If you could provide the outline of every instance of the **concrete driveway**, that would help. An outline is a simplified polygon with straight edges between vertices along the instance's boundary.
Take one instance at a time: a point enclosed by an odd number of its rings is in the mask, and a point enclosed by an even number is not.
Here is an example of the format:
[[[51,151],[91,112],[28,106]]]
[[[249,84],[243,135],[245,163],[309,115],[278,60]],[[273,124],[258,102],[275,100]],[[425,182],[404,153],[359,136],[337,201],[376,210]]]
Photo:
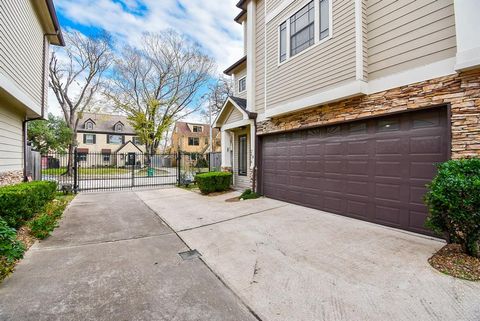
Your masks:
[[[222,321],[257,320],[239,298],[221,282],[215,274],[199,259],[182,260],[178,253],[189,249],[169,227],[132,192],[115,192],[116,193],[80,194],[70,205],[59,227],[50,238],[33,246],[17,267],[16,271],[0,285],[0,320],[38,321],[45,320],[97,320],[127,321],[138,320],[175,320]]]
[[[440,273],[430,267],[426,259],[445,244],[437,240],[307,208],[265,198],[228,204],[225,200],[239,194],[231,193],[214,197],[208,197],[178,189],[170,189],[167,194],[163,191],[145,191],[136,193],[140,198],[172,227],[190,247],[198,249],[203,255],[202,259],[264,320],[310,321],[315,320],[383,321],[388,320],[456,320],[480,321],[480,283],[458,280]]]

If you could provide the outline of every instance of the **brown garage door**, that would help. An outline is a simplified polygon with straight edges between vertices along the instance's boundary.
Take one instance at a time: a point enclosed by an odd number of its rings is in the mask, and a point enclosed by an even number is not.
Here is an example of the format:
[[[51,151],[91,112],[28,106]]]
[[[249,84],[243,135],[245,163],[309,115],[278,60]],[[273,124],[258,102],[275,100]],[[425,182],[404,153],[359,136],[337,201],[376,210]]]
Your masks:
[[[263,136],[262,141],[262,191],[266,196],[351,217],[417,232],[429,234],[424,225],[427,212],[423,202],[425,186],[434,176],[436,172],[435,163],[442,162],[448,159],[450,145],[447,123],[447,108],[435,108],[435,109],[411,112],[385,117],[287,133]]]

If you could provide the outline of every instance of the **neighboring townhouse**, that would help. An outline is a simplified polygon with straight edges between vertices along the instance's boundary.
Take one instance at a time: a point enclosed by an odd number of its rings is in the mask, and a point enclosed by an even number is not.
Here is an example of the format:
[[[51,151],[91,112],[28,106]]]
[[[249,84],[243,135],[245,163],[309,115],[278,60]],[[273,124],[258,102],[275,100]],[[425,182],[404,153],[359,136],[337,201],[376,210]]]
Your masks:
[[[79,155],[80,166],[123,166],[128,165],[128,154],[143,154],[145,150],[134,130],[125,116],[119,115],[92,113],[83,113],[78,121],[77,130],[77,152]],[[138,161],[144,157],[137,157]]]
[[[64,46],[64,42],[52,0],[40,0],[36,1],[22,0],[1,0],[0,5],[0,185],[20,181],[26,178],[25,166],[26,148],[26,123],[31,120],[42,118],[46,115],[47,101],[49,46],[54,45]]]
[[[480,24],[477,17],[480,10],[480,1],[476,0],[301,0],[249,0],[237,3],[242,12],[234,19],[244,27],[245,56],[224,72],[235,79],[235,95],[227,100],[214,125],[222,130],[222,167],[235,173],[234,184],[239,187],[252,186],[266,196],[355,218],[421,233],[429,233],[424,225],[427,211],[423,203],[425,184],[429,183],[436,173],[435,164],[453,158],[480,156]]]
[[[183,122],[178,121],[175,124],[171,137],[170,153],[175,153],[179,151],[189,153],[194,153],[205,154],[206,152],[210,152],[210,126],[206,124]],[[215,127],[212,131],[213,145],[213,152],[220,152],[221,150],[219,132]]]

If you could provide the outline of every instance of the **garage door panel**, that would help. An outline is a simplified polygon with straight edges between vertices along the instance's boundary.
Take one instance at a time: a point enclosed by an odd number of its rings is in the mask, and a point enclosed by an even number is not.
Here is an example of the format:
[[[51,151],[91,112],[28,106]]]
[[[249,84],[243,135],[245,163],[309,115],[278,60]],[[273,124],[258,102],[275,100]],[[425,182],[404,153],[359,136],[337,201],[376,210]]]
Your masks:
[[[409,191],[410,191],[409,196],[409,202],[410,204],[423,205],[423,200],[425,195],[427,191],[425,187],[421,186],[421,187],[414,186],[410,186]]]
[[[385,178],[400,178],[401,176],[401,172],[400,170],[401,166],[401,162],[399,161],[376,161],[374,162],[375,166],[375,176]]]
[[[375,153],[378,155],[389,155],[400,156],[402,153],[402,145],[401,140],[403,139],[397,138],[393,139],[382,139],[376,140],[375,145]]]
[[[324,199],[324,206],[326,211],[329,211],[335,213],[343,213],[344,211],[343,207],[345,206],[345,200],[340,197],[330,196],[325,196]]]
[[[432,154],[437,155],[441,154],[442,150],[442,137],[438,136],[428,136],[426,137],[412,137],[409,143],[410,155],[428,155]]]
[[[368,160],[350,160],[346,162],[347,167],[346,168],[348,174],[352,174],[368,176],[369,162]]]
[[[429,162],[418,162],[414,161],[410,163],[410,177],[413,179],[424,179],[429,180],[436,174],[437,170],[435,163]]]
[[[368,197],[369,193],[369,182],[367,181],[361,182],[363,181],[347,181],[346,188],[346,193],[350,195],[359,196],[363,196]]]
[[[401,185],[393,184],[382,184],[379,183],[375,184],[375,197],[378,199],[393,201],[400,201],[401,195],[401,191],[402,187]]]
[[[351,156],[357,155],[360,156],[368,156],[369,145],[369,141],[355,141],[353,142],[348,142],[347,144],[347,148],[346,155]]]
[[[374,219],[379,222],[389,225],[398,226],[400,226],[401,209],[400,209],[396,207],[390,207],[378,205],[376,207],[375,205],[375,210]]]
[[[343,161],[339,160],[325,160],[324,172],[327,174],[331,173],[332,174],[337,174],[343,172]]]
[[[368,202],[361,202],[348,200],[346,206],[346,211],[347,215],[353,217],[364,220],[368,219],[369,210],[369,206]]]
[[[426,191],[425,185],[431,181],[437,170],[435,164],[448,160],[449,139],[446,108],[437,108],[432,110],[404,113],[399,115],[306,130],[292,133],[268,136],[262,139],[262,154],[263,192],[267,196],[308,206],[331,212],[426,234],[431,234],[423,225],[428,212],[422,200]]]

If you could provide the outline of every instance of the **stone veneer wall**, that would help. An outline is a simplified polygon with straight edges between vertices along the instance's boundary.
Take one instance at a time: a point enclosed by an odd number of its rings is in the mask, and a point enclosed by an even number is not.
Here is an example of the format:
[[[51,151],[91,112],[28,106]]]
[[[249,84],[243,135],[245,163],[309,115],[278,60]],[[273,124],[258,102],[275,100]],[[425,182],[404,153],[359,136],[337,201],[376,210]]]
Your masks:
[[[0,186],[4,186],[19,183],[23,181],[23,171],[10,171],[8,172],[0,173]]]
[[[452,158],[473,157],[480,156],[480,70],[465,72],[408,85],[369,95],[362,96],[320,106],[312,109],[258,123],[257,134],[264,134],[311,127],[391,113],[447,104],[451,104],[452,142]]]

